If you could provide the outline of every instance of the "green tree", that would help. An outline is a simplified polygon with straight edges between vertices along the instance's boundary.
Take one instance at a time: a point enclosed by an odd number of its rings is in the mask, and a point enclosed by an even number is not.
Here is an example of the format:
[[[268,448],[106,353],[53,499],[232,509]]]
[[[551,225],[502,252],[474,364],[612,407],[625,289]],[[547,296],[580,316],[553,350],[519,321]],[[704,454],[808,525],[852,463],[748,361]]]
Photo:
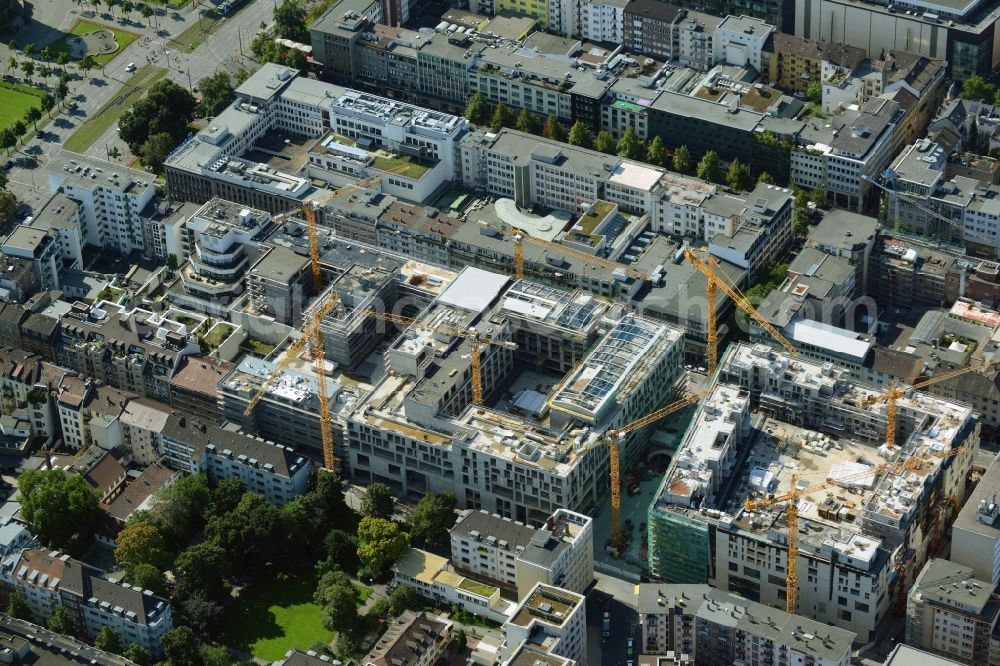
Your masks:
[[[465,111],[465,118],[471,123],[475,125],[484,125],[489,121],[491,114],[491,107],[484,94],[480,91],[476,91],[468,100]]]
[[[224,646],[216,646],[202,645],[200,650],[201,656],[202,666],[230,666],[234,663],[229,654],[229,649]]]
[[[200,648],[199,641],[190,627],[180,626],[164,634],[161,638],[164,654],[172,666],[201,666]]]
[[[167,550],[164,539],[157,527],[149,522],[144,521],[128,523],[119,533],[116,540],[118,544],[114,554],[117,562],[125,569],[140,564],[148,564],[160,569],[165,568],[171,559],[170,554]]]
[[[68,65],[70,61],[70,57],[68,53],[62,50],[56,57],[55,63],[64,68]]]
[[[147,19],[147,26],[151,25],[150,19],[153,15],[153,9],[147,4],[143,4],[141,8],[140,12],[143,17]]]
[[[78,635],[79,626],[76,620],[65,606],[58,605],[53,613],[48,619],[47,626],[50,631],[60,634],[74,637]]]
[[[68,95],[69,91],[69,87],[67,81],[60,80],[56,87],[56,96],[62,103]]]
[[[772,176],[766,171],[762,171],[758,177],[757,184],[774,184],[774,180]]]
[[[356,602],[359,598],[358,591],[354,588],[350,577],[344,572],[340,570],[333,570],[320,577],[313,595],[313,603],[319,606],[324,606],[329,602],[332,597],[332,591],[338,587],[346,587],[351,589],[355,597]]]
[[[369,485],[366,489],[362,497],[361,508],[361,513],[368,517],[387,519],[392,517],[394,509],[394,497],[390,489],[384,484],[376,482]]]
[[[358,626],[358,619],[357,604],[358,596],[357,592],[352,586],[336,585],[326,591],[324,609],[325,618],[323,623],[328,629],[341,633],[348,632]]]
[[[124,656],[131,661],[141,666],[149,666],[151,662],[151,658],[148,652],[144,647],[137,643],[131,643],[124,653]]]
[[[357,552],[357,541],[354,535],[341,529],[333,529],[326,536],[324,540],[324,549],[329,564],[335,564],[345,571],[354,573],[358,568]]]
[[[18,64],[17,60],[15,56],[11,55],[7,61],[7,74],[12,70],[17,69]]]
[[[161,493],[161,500],[151,512],[149,518],[169,543],[174,545],[181,544],[201,528],[203,515],[210,500],[210,492],[205,474],[195,474],[181,479]]]
[[[567,137],[565,128],[553,114],[549,114],[546,120],[543,129],[543,136],[544,136],[554,141],[565,142]]]
[[[305,24],[306,14],[301,4],[295,0],[284,0],[273,12],[275,28],[280,37],[300,42],[308,42],[309,34]]]
[[[657,135],[650,141],[647,151],[646,161],[653,165],[666,168],[669,164],[669,156],[661,136]]]
[[[989,101],[994,99],[996,91],[996,87],[989,83],[979,75],[972,75],[966,79],[962,86],[961,97],[975,101]]]
[[[515,123],[515,128],[520,131],[530,134],[538,134],[541,126],[540,119],[526,108],[523,108],[517,116]]]
[[[178,267],[178,259],[176,254],[170,253],[167,257],[167,268],[172,271],[176,271]],[[241,487],[243,484],[237,479],[230,479],[237,481]],[[238,500],[233,504],[238,503]],[[242,493],[239,495],[242,496]]]
[[[164,577],[160,570],[154,565],[147,563],[139,563],[127,567],[126,572],[125,580],[133,586],[150,590],[162,597],[168,596],[168,592],[166,586]]]
[[[56,100],[51,94],[45,93],[41,99],[41,106],[44,111],[48,112],[50,118],[51,116],[51,110],[56,106]]]
[[[8,155],[10,154],[10,149],[16,146],[18,138],[14,133],[12,129],[8,127],[0,131],[0,146],[6,150]]]
[[[175,140],[167,132],[161,132],[156,134],[150,135],[140,148],[139,153],[142,156],[144,165],[149,168],[155,173],[162,173],[164,161],[176,144]]]
[[[641,160],[643,156],[643,143],[632,127],[628,127],[619,140],[617,144],[617,155],[622,158],[636,160]]]
[[[104,626],[97,635],[94,640],[94,646],[103,651],[115,654],[121,654],[122,648],[120,638],[113,628],[109,626]]]
[[[510,127],[513,123],[514,118],[513,113],[507,106],[502,103],[499,103],[494,107],[490,122],[490,126],[495,129]]]
[[[810,191],[809,196],[809,202],[818,208],[822,206],[825,202],[825,191],[821,188],[817,187]]]
[[[592,150],[594,142],[594,135],[592,129],[582,121],[577,120],[570,129],[568,137],[568,142],[572,145]]]
[[[209,635],[214,633],[222,619],[223,609],[220,603],[216,600],[207,598],[202,591],[198,591],[191,595],[183,598],[176,599],[178,606],[178,610],[184,624],[190,627],[199,635]]]
[[[231,559],[242,562],[246,567],[253,569],[268,563],[277,552],[280,544],[274,537],[280,523],[279,509],[258,493],[247,492],[241,499],[236,509],[227,515],[211,517],[206,527],[206,534],[224,550]]]
[[[371,573],[377,576],[385,573],[389,566],[401,557],[409,544],[409,535],[401,530],[398,525],[391,521],[379,518],[365,517],[359,523],[357,535],[358,539],[358,558]]]
[[[227,70],[222,69],[209,76],[204,78],[199,82],[198,86],[202,99],[201,105],[207,116],[213,116],[217,115],[232,103],[236,97],[232,80]]]
[[[594,143],[594,150],[611,155],[615,154],[617,147],[617,145],[612,135],[608,130],[601,130],[596,136]]]
[[[447,544],[449,540],[449,530],[455,525],[457,501],[453,493],[447,492],[439,494],[430,493],[423,496],[417,504],[410,519],[411,535],[414,540],[425,543],[428,547],[435,547]]]
[[[413,610],[418,608],[421,602],[419,596],[413,588],[407,585],[397,585],[388,596],[388,612],[390,617],[396,617],[406,610]]]
[[[25,78],[29,81],[31,81],[34,71],[35,67],[33,61],[25,59],[20,64],[20,69],[24,72]]]
[[[71,554],[81,554],[91,542],[101,513],[97,494],[91,490],[81,476],[67,477],[62,470],[28,470],[21,474],[18,480],[21,497],[21,514],[34,533],[46,546],[65,550]]]
[[[7,610],[7,614],[13,617],[30,622],[34,621],[30,608],[24,596],[20,592],[16,592],[10,595]]]
[[[16,53],[18,50],[18,44],[15,40],[10,40],[8,43],[8,50],[12,53]]]
[[[674,171],[684,174],[690,174],[693,166],[690,152],[686,145],[680,145],[675,151],[672,160],[672,166]]]
[[[806,98],[811,102],[815,104],[822,104],[822,85],[819,80],[815,80],[808,85],[806,91]]]
[[[164,79],[154,84],[149,90],[147,94],[123,114],[119,122],[119,136],[129,147],[133,153],[143,154],[141,148],[150,137],[163,133],[169,134],[175,144],[181,141],[189,133],[188,124],[192,120],[195,107],[195,99],[189,91],[168,79]]]
[[[235,510],[243,496],[247,492],[247,488],[239,478],[234,477],[221,481],[211,492],[211,501],[206,512],[206,517],[223,515]],[[174,255],[174,265],[171,270],[176,270],[177,259]]]
[[[305,563],[314,562],[327,531],[322,508],[318,497],[313,493],[307,493],[297,497],[280,509],[280,521],[288,541],[295,544],[295,548],[285,562],[286,565],[294,564],[297,559]]]
[[[17,213],[17,199],[13,193],[6,191],[0,191],[0,223],[9,224],[15,217]]]
[[[809,227],[808,220],[808,203],[809,199],[808,195],[804,190],[796,189],[794,195],[793,233],[799,237],[807,236]]]
[[[732,190],[739,191],[745,191],[750,189],[753,184],[753,179],[748,166],[742,164],[738,159],[734,158],[729,165],[726,176],[726,183]]]
[[[228,592],[227,577],[230,571],[230,562],[225,551],[218,544],[211,542],[203,542],[189,547],[177,556],[174,566],[174,573],[178,577],[177,594],[184,596],[189,596],[200,590],[209,598],[216,599],[224,597]]]
[[[354,660],[355,656],[360,652],[361,648],[360,639],[352,632],[343,632],[337,635],[337,646],[334,654],[335,658],[344,663],[348,663]]]
[[[27,111],[25,115],[26,120],[32,123],[35,130],[37,131],[37,121],[42,118],[42,114],[41,110],[37,107],[31,106]]]
[[[698,178],[710,182],[719,182],[721,179],[721,173],[719,157],[716,152],[710,150],[705,153],[698,165],[697,172]]]
[[[92,69],[96,67],[97,63],[93,56],[87,55],[80,60],[77,65],[79,69],[87,73]]]

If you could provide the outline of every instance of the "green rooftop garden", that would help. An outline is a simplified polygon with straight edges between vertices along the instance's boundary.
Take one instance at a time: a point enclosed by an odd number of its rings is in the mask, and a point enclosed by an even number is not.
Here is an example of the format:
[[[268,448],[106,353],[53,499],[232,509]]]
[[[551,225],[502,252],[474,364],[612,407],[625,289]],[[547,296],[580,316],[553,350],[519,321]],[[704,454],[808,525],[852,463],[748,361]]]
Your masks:
[[[496,592],[498,588],[472,580],[468,578],[464,578],[462,582],[459,584],[459,588],[480,596],[488,598],[492,596],[494,592]]]
[[[421,178],[431,168],[416,161],[411,156],[405,155],[376,155],[372,165],[375,169],[388,172],[405,177],[415,179]]]
[[[212,352],[216,349],[230,336],[234,329],[232,325],[222,323],[217,325],[207,334],[200,338],[203,347]]]

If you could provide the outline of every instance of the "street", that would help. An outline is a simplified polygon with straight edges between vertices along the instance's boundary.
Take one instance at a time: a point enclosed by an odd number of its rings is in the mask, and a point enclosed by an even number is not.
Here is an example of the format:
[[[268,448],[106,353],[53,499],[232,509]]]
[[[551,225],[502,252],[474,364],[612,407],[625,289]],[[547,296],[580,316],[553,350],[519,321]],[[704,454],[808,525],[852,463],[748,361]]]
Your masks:
[[[140,67],[148,64],[166,69],[166,78],[192,90],[201,79],[222,68],[234,73],[241,68],[256,69],[248,47],[261,22],[272,20],[273,2],[247,3],[231,16],[220,19],[220,26],[190,54],[178,51],[173,40],[200,20],[207,30],[212,24],[211,19],[202,17],[200,8],[192,4],[182,10],[168,11],[161,9],[150,20],[151,26],[135,12],[132,20],[104,13],[93,16],[94,12],[80,9],[70,0],[44,0],[35,5],[34,18],[30,24],[11,36],[19,45],[34,43],[37,49],[61,39],[81,17],[141,35],[102,68],[93,70],[86,76],[80,71],[70,85],[67,107],[75,102],[76,108],[53,112],[52,119],[27,143],[17,148],[12,157],[32,156],[38,163],[34,166],[15,166],[8,173],[10,190],[22,203],[26,215],[37,211],[50,195],[44,166],[60,157],[61,147],[83,123],[100,111],[105,104],[122,96],[133,74],[125,70],[131,62]],[[115,123],[86,150],[87,155],[105,159],[116,147],[121,154],[120,162],[127,164],[132,156],[118,136]],[[6,44],[0,46],[0,57],[6,60],[10,54]],[[71,65],[66,69],[75,74],[76,68]],[[241,42],[246,56],[240,53]]]

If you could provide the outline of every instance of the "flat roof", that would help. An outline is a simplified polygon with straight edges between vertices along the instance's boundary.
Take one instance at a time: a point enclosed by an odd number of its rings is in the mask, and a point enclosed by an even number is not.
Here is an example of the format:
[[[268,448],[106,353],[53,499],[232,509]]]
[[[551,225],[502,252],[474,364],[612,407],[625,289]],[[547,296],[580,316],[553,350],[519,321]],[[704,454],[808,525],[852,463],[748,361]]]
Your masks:
[[[859,363],[865,359],[873,344],[872,340],[864,340],[859,332],[851,331],[813,320],[803,319],[792,321],[785,329],[786,335],[796,342],[817,346],[857,359]]]
[[[498,298],[501,292],[510,280],[509,276],[499,274],[473,267],[467,265],[437,299],[438,303],[475,312],[483,312]]]

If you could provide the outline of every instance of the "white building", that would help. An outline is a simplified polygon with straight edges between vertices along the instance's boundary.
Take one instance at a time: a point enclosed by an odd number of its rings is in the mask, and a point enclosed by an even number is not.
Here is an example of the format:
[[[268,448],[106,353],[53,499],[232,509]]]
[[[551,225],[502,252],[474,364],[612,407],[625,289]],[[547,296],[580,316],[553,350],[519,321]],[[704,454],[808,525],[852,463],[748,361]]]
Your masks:
[[[585,592],[593,580],[593,535],[592,520],[587,516],[560,508],[538,528],[531,528],[519,522],[482,511],[465,510],[450,531],[452,562],[456,569],[516,589],[520,599],[539,582],[581,593]]]
[[[966,504],[955,519],[952,528],[950,559],[954,562],[971,568],[975,577],[988,582],[994,586],[1000,585],[1000,519],[1000,503],[997,490],[1000,486],[1000,463],[994,461],[987,470]]]
[[[512,617],[503,626],[505,640],[501,652],[502,659],[507,660],[525,643],[529,642],[555,655],[573,660],[580,666],[588,665],[585,597],[557,587],[537,583],[523,599]]]
[[[27,549],[5,560],[0,575],[0,580],[9,592],[22,594],[34,617],[45,622],[59,605],[65,607],[77,622],[81,632],[91,639],[104,627],[109,626],[117,633],[123,646],[137,643],[153,655],[162,655],[161,636],[173,628],[170,602],[148,591],[122,583],[113,583],[104,578],[101,571],[66,555],[41,549]]]
[[[68,152],[62,154],[59,160],[48,163],[49,186],[53,193],[60,191],[68,198],[79,204],[84,228],[85,243],[108,249],[123,254],[145,250],[140,215],[155,195],[154,177],[147,173],[103,160]]]
[[[624,44],[623,28],[624,24],[624,10],[629,1],[625,0],[586,0],[580,3],[580,36],[585,40],[615,44]]]
[[[728,16],[715,28],[713,46],[715,63],[723,62],[728,65],[753,67],[757,72],[762,71],[761,62],[761,53],[770,35],[775,31],[775,27],[759,19],[748,16]]]
[[[59,274],[62,264],[61,259],[60,246],[55,237],[43,230],[25,226],[18,226],[13,230],[0,247],[0,251],[9,257],[16,257],[31,262],[33,276],[37,282],[45,290],[54,290],[59,288]]]
[[[771,607],[704,585],[646,583],[637,586],[636,601],[640,631],[637,651],[644,655],[664,655],[672,652],[690,655],[696,663],[713,664],[761,663],[813,664],[817,666],[848,666],[851,662],[853,633]]]

